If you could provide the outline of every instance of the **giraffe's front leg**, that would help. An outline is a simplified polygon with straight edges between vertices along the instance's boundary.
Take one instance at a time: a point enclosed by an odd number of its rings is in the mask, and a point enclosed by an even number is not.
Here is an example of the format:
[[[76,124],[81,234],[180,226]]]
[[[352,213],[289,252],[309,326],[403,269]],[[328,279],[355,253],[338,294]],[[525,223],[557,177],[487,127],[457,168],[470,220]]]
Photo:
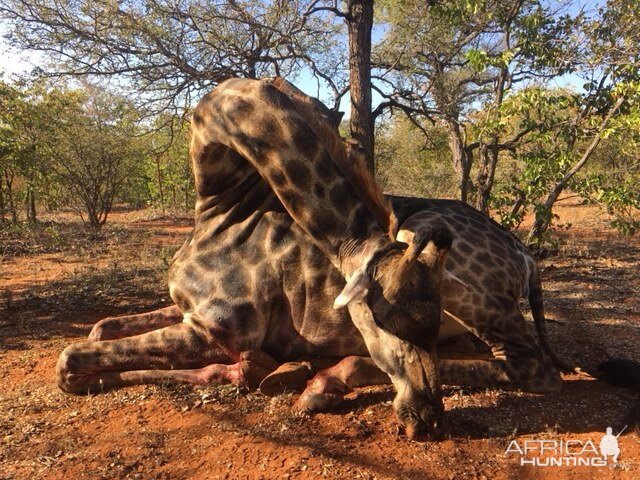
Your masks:
[[[105,318],[96,323],[89,335],[88,340],[92,341],[109,340],[134,336],[152,331],[178,323],[182,321],[183,317],[182,313],[178,306],[174,305],[172,306],[141,314]]]
[[[172,381],[200,384],[207,384],[212,382],[257,385],[269,373],[277,367],[277,363],[269,356],[261,352],[243,352],[235,351],[217,338],[213,331],[193,323],[181,323],[140,335],[122,339],[72,344],[63,351],[57,363],[56,372],[58,384],[62,390],[72,393],[100,392],[110,388],[149,383],[161,383]]]

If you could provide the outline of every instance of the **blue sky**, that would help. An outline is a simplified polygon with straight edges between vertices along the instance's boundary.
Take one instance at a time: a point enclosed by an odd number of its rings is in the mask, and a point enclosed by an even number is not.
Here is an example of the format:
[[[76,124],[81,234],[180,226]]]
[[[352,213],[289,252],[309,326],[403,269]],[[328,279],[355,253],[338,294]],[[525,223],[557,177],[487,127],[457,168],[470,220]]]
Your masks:
[[[576,15],[581,11],[593,12],[605,4],[606,0],[549,0],[545,2],[549,6],[563,9],[563,13],[571,15]],[[325,87],[321,87],[319,94],[316,81],[309,72],[303,72],[296,82],[296,85],[307,94],[319,97],[322,101],[330,97],[330,91]],[[553,86],[558,87],[581,88],[583,80],[575,74],[569,74],[553,79],[551,82]],[[350,108],[349,95],[347,94],[342,99],[340,106],[340,110],[345,112],[345,118],[349,118]],[[380,26],[374,26],[372,38],[374,44],[382,39],[384,32],[384,28]],[[375,91],[373,91],[373,104],[374,108],[383,98]]]
[[[4,25],[0,25],[0,51],[1,56],[0,63],[0,71],[7,75],[24,72],[35,66],[33,62],[28,60],[29,54],[25,53],[21,55],[17,52],[10,49],[4,40],[4,36],[6,29]]]

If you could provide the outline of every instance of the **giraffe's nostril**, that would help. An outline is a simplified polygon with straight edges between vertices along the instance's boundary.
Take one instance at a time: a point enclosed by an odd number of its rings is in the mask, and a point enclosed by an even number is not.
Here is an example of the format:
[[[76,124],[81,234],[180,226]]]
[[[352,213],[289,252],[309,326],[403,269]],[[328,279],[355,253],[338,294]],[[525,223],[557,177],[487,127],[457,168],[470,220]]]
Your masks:
[[[420,441],[423,436],[423,431],[419,424],[415,423],[417,424],[409,424],[405,426],[405,428],[406,434],[409,439],[413,441]]]
[[[421,442],[432,441],[439,438],[440,432],[437,421],[432,423],[426,423],[418,421],[419,422],[411,423],[405,425],[405,431],[408,438],[413,441]]]
[[[440,438],[441,432],[442,414],[439,408],[435,408],[430,405],[422,405],[419,409],[415,403],[404,403],[399,405],[397,413],[405,433],[410,440],[423,442],[436,440]]]

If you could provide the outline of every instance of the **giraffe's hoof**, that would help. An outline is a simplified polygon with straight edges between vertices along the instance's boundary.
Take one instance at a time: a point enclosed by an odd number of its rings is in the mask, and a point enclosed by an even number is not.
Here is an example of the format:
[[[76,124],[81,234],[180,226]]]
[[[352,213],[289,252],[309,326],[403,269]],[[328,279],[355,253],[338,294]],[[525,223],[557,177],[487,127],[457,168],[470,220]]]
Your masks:
[[[109,317],[101,320],[94,325],[88,337],[88,341],[92,342],[99,341],[110,340],[114,339],[123,338],[123,336],[120,331],[119,325],[115,322],[113,318]]]
[[[311,391],[307,388],[302,394],[294,406],[295,409],[308,413],[319,412],[330,410],[340,405],[344,400],[343,394],[339,393],[319,393]]]
[[[268,354],[262,351],[256,350],[248,350],[240,353],[240,361],[247,361],[262,365],[263,367],[272,371],[278,368],[280,364]]]
[[[245,386],[253,390],[257,388],[265,377],[273,370],[267,368],[263,365],[255,362],[245,360],[240,362],[239,365],[241,374],[238,384],[239,385]]]
[[[311,377],[313,373],[311,364],[308,362],[289,362],[283,364],[265,378],[260,384],[259,389],[264,395],[273,396],[289,391],[301,391],[306,385],[307,380]]]

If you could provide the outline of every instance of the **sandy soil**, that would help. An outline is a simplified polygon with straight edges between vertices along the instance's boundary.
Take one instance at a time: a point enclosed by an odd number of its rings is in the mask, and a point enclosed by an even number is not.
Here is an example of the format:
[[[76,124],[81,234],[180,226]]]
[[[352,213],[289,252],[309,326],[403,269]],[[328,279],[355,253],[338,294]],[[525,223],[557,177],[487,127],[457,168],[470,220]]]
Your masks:
[[[53,372],[57,356],[66,344],[83,339],[97,320],[106,316],[146,311],[169,303],[163,277],[168,261],[189,230],[189,221],[146,220],[139,215],[119,212],[103,238],[52,243],[38,238],[25,243],[9,237],[0,238],[4,253],[0,269],[0,478],[273,478],[532,479],[640,478],[640,437],[628,431],[620,437],[620,463],[604,467],[583,466],[541,467],[520,464],[520,456],[504,452],[514,439],[522,447],[526,440],[591,440],[597,446],[607,426],[620,430],[631,407],[638,402],[637,393],[569,375],[561,392],[543,396],[524,393],[445,387],[446,425],[441,442],[413,443],[398,433],[391,406],[393,391],[387,387],[364,388],[351,394],[348,402],[335,412],[310,416],[298,414],[291,409],[297,395],[289,394],[271,398],[230,387],[140,386],[88,397],[65,395],[55,386]],[[551,339],[562,357],[585,366],[614,355],[640,360],[640,239],[621,237],[609,230],[596,210],[568,201],[560,204],[559,215],[575,225],[563,237],[559,254],[542,261]]]

